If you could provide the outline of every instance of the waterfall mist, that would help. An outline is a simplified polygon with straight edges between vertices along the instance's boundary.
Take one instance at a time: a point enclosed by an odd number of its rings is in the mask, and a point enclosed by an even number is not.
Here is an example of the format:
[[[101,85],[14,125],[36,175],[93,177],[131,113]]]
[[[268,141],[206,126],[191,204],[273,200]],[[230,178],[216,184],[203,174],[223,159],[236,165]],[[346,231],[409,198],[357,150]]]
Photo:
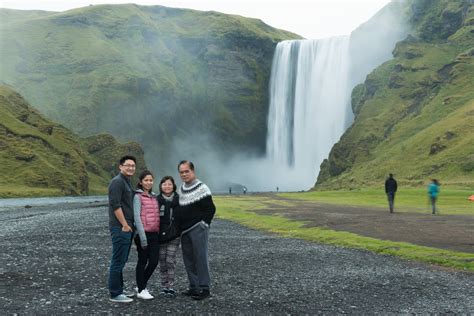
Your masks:
[[[350,93],[352,88],[349,82],[349,37],[336,37],[319,40],[305,40],[283,41],[277,45],[273,60],[269,91],[270,97],[266,151],[266,157],[249,157],[245,154],[235,155],[230,158],[208,151],[195,157],[196,161],[205,161],[207,166],[213,165],[204,171],[218,191],[227,191],[229,186],[239,191],[239,186],[245,186],[254,191],[275,191],[277,187],[282,191],[291,191],[307,189],[313,186],[317,177],[321,162],[327,157],[332,146],[340,137],[352,120],[352,113],[350,105]],[[212,143],[211,139],[205,143]]]
[[[381,10],[370,20],[362,25],[349,36],[315,40],[305,40],[285,41],[278,43],[274,54],[269,87],[269,102],[267,128],[266,155],[250,154],[243,152],[216,152],[211,145],[215,142],[210,135],[204,144],[209,144],[208,148],[204,149],[201,142],[193,141],[190,147],[194,148],[186,158],[195,161],[198,175],[210,184],[214,191],[227,192],[228,188],[232,187],[233,192],[239,192],[244,185],[250,191],[275,191],[277,187],[282,191],[292,191],[307,190],[314,186],[322,162],[328,155],[332,147],[340,138],[353,121],[353,116],[350,100],[352,90],[357,84],[362,83],[370,72],[379,65],[391,58],[396,43],[406,37],[410,28],[401,13],[403,2],[392,2]],[[183,146],[178,146],[176,152],[182,151]]]

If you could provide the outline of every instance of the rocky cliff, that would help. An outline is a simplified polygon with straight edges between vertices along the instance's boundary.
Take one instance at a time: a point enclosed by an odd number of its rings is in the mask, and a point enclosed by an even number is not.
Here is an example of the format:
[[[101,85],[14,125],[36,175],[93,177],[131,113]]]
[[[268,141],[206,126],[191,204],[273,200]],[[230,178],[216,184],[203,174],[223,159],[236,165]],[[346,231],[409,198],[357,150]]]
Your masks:
[[[7,86],[0,86],[0,156],[2,177],[0,179],[0,197],[29,196],[45,196],[102,194],[106,193],[108,182],[118,171],[118,160],[122,155],[131,154],[137,156],[139,169],[146,168],[142,148],[136,143],[119,144],[111,135],[103,135],[91,136],[85,139],[81,138],[64,127],[45,118],[25,101],[23,97]]]

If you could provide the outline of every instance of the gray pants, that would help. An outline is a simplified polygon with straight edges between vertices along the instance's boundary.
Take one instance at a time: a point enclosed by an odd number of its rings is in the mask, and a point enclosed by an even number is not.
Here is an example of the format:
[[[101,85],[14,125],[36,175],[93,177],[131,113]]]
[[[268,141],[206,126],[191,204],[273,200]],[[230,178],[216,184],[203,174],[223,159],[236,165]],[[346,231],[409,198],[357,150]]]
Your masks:
[[[202,290],[203,289],[210,290],[210,281],[208,257],[208,247],[209,227],[204,221],[197,224],[190,230],[184,233],[181,238],[181,243],[183,260],[188,277],[190,289]]]
[[[161,280],[161,284],[163,288],[173,288],[175,279],[176,255],[180,242],[180,238],[175,238],[177,239],[172,240],[168,243],[160,244],[159,255],[159,260]]]
[[[432,210],[432,214],[435,214],[436,212],[436,199],[438,198],[434,197],[431,196],[430,198]]]

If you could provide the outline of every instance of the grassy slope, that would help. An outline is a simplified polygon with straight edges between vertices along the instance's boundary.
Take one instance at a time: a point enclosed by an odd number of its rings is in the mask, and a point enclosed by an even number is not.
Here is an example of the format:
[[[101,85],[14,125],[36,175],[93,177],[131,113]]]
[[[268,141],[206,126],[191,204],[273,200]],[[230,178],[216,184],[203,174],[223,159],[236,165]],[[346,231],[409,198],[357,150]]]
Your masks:
[[[368,76],[364,85],[356,87],[353,93],[353,106],[356,112],[355,122],[334,147],[328,161],[324,162],[316,187],[322,189],[345,189],[380,185],[389,172],[393,173],[402,185],[421,186],[430,177],[439,178],[444,184],[456,187],[474,187],[474,93],[474,24],[474,7],[463,2],[432,1],[415,23],[417,27],[417,38],[411,37],[397,44],[394,53],[394,59],[377,68]],[[462,24],[449,32],[437,29],[438,21],[452,15],[452,26],[458,15]]]
[[[271,216],[258,214],[258,210],[275,203],[280,204],[280,200],[272,200],[271,198],[253,197],[249,196],[245,197],[220,197],[215,197],[215,202],[218,210],[216,214],[220,218],[237,222],[246,226],[257,229],[280,234],[285,237],[298,238],[320,243],[351,248],[368,250],[380,254],[397,256],[405,259],[412,260],[460,269],[474,272],[474,254],[457,252],[428,247],[419,246],[402,242],[395,242],[365,237],[355,234],[314,227],[304,227],[305,223],[300,221],[294,221],[278,216]]]
[[[0,85],[0,157],[2,177],[0,179],[0,197],[77,195],[105,193],[110,178],[116,169],[113,165],[117,160],[119,156],[125,153],[132,153],[138,156],[140,162],[144,167],[143,154],[138,144],[133,143],[120,145],[112,137],[107,135],[93,136],[84,141],[62,126],[46,119],[34,109],[28,105],[22,97],[10,88]],[[107,138],[107,144],[101,144],[101,138]],[[107,156],[101,153],[107,150]]]
[[[272,28],[258,20],[218,13],[150,6],[124,5],[97,5],[29,19],[11,19],[0,24],[2,52],[10,62],[2,68],[1,80],[15,87],[33,104],[48,116],[59,121],[82,135],[105,132],[126,140],[135,139],[145,146],[149,160],[166,161],[167,147],[173,138],[187,135],[189,130],[205,132],[215,137],[215,144],[224,150],[232,147],[263,148],[266,129],[267,86],[274,47],[279,40],[299,37],[294,34]]]

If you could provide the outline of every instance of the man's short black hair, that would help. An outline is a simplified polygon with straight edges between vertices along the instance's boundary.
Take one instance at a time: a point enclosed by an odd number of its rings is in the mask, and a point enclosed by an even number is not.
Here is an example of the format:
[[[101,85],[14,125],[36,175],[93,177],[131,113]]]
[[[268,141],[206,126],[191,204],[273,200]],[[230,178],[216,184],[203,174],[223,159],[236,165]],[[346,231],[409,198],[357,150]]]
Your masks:
[[[191,161],[185,160],[183,160],[179,162],[178,167],[178,172],[180,167],[180,166],[184,164],[188,164],[190,168],[190,169],[194,171],[194,165]]]
[[[130,160],[134,161],[135,165],[136,163],[136,158],[134,156],[128,155],[124,155],[126,156],[121,157],[119,161],[119,164],[122,165],[124,164],[126,160]]]

